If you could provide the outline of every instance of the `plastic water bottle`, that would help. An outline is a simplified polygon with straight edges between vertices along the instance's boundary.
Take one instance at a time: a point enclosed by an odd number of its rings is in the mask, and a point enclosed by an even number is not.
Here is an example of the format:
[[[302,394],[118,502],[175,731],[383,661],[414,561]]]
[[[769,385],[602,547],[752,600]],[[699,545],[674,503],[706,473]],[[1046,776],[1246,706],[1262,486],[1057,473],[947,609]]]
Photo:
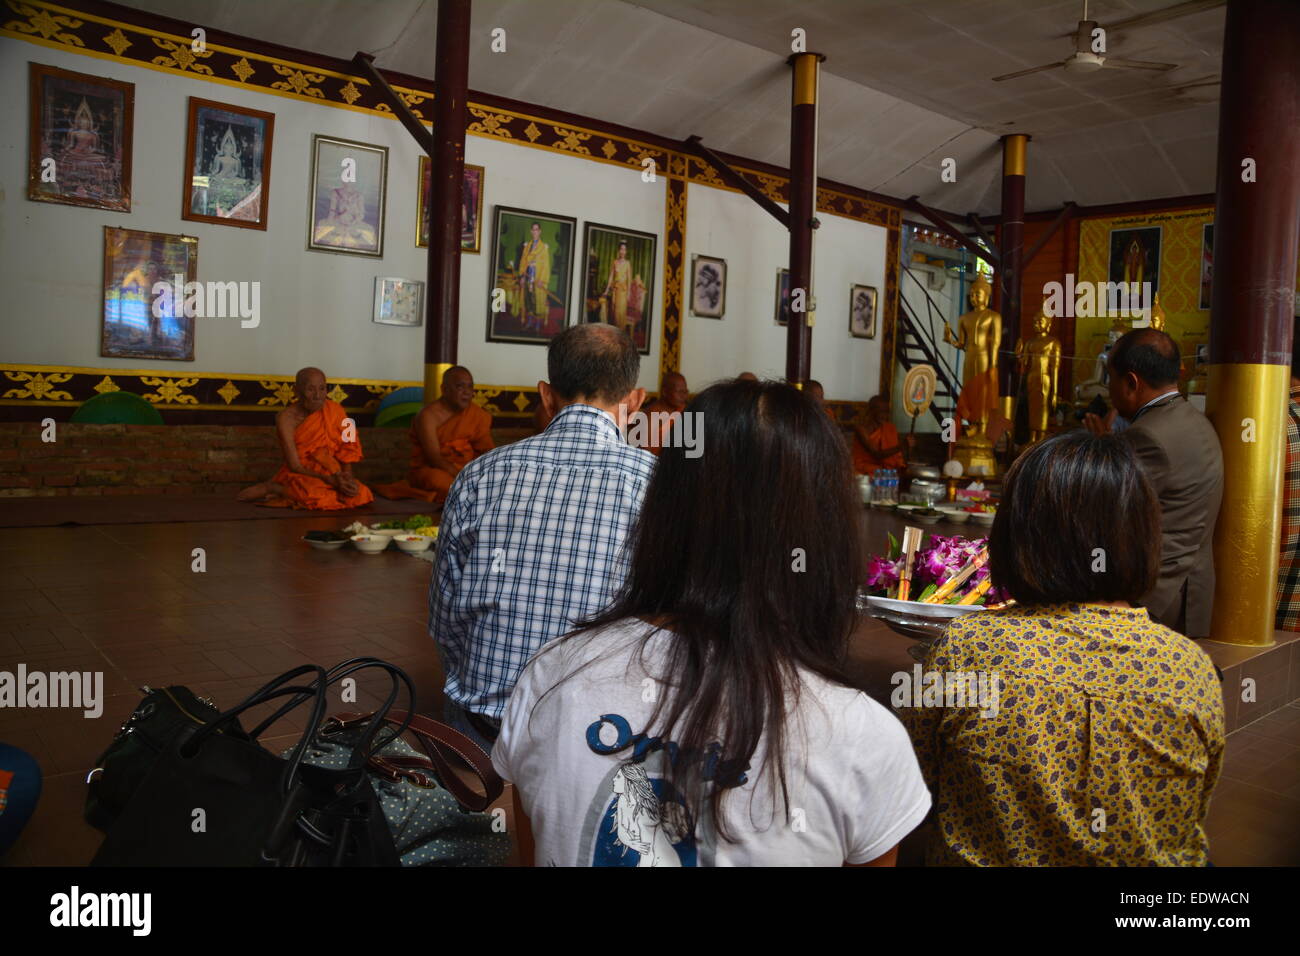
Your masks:
[[[900,502],[899,495],[899,481],[896,470],[890,468],[889,475],[890,494],[891,502],[896,505]]]

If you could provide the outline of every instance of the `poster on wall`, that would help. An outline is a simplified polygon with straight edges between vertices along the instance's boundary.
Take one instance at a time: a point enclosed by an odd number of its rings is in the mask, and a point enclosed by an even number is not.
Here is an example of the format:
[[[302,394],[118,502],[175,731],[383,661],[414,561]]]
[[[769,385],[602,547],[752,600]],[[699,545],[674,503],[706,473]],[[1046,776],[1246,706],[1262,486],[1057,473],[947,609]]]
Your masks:
[[[870,339],[875,338],[878,291],[875,287],[853,283],[850,292],[849,330],[852,337]]]
[[[521,209],[497,206],[494,211],[492,268],[489,272],[487,340],[545,345],[565,327],[569,310],[577,219]]]
[[[395,277],[376,277],[373,317],[375,323],[408,327],[420,327],[423,323],[423,295],[425,282]]]
[[[1202,240],[1202,253],[1200,277],[1199,309],[1208,311],[1211,307],[1212,295],[1213,259],[1213,243],[1214,223],[1204,224]]]
[[[194,316],[186,314],[184,306],[184,284],[197,281],[198,239],[193,237],[104,226],[103,310],[101,328],[101,357],[194,361]]]
[[[188,118],[182,219],[263,230],[267,228],[271,152],[275,114],[190,97]]]
[[[649,355],[653,314],[653,295],[656,261],[657,238],[654,234],[590,223],[586,223],[584,233],[584,292],[582,304],[584,322],[600,322],[616,326],[629,334],[641,354]]]
[[[719,319],[725,314],[725,303],[727,272],[727,262],[723,259],[702,255],[694,255],[692,259],[692,289],[690,311],[694,316]]]
[[[481,223],[485,170],[482,166],[466,164],[463,169],[461,230],[461,252],[480,253]],[[420,156],[418,191],[417,230],[416,247],[427,247],[429,243],[429,207],[431,196],[431,163],[429,156]]]
[[[382,257],[386,197],[387,147],[366,144],[315,134],[313,138],[313,159],[309,205],[309,226],[308,249],[312,250],[378,257]]]
[[[30,105],[28,199],[124,212],[131,211],[131,184],[134,84],[78,73],[30,62]]]
[[[1152,296],[1159,291],[1159,277],[1162,228],[1158,226],[1131,229],[1115,229],[1111,231],[1108,281],[1127,285],[1149,283]]]
[[[775,320],[776,324],[783,327],[788,325],[790,313],[790,270],[782,268],[777,270],[775,298]]]

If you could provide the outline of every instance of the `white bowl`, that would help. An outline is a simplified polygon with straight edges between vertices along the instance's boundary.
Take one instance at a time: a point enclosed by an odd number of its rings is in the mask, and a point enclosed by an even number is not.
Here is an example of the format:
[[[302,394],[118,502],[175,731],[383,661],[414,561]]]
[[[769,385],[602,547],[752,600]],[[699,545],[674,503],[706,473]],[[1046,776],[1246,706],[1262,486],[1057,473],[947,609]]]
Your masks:
[[[376,554],[386,550],[391,542],[391,537],[380,535],[370,534],[366,535],[354,535],[350,539],[356,548],[365,554]]]
[[[427,550],[433,542],[433,538],[427,536],[412,534],[405,534],[395,538],[398,548],[405,552],[412,553],[418,553]]]
[[[996,516],[996,512],[967,512],[970,517],[970,521],[975,524],[986,526],[991,526]]]
[[[303,540],[314,548],[320,550],[329,551],[338,550],[348,543],[347,539],[329,540],[324,541],[320,540],[311,539],[304,537]]]
[[[935,505],[936,509],[942,512],[945,520],[954,523],[966,523],[969,519],[971,513],[965,511],[958,507],[949,505]]]
[[[408,533],[405,528],[393,529],[372,529],[365,533],[374,536],[384,536],[390,538]]]

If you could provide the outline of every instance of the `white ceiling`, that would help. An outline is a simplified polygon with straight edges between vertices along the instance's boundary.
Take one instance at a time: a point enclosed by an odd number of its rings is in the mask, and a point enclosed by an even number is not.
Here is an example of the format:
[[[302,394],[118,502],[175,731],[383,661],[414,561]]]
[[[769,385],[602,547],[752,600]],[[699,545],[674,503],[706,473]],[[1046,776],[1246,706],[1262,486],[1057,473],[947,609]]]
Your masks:
[[[1030,211],[1057,208],[1066,200],[1096,204],[1214,192],[1218,86],[1175,92],[1175,87],[1219,74],[1224,12],[1222,7],[1107,36],[1107,53],[1119,57],[1181,64],[1167,73],[1109,69],[1082,75],[1056,70],[994,84],[989,77],[1066,58],[1082,4],[1076,0],[498,0],[473,0],[470,88],[647,130],[677,140],[697,133],[712,149],[788,166],[791,29],[805,30],[809,49],[826,54],[820,98],[819,164],[821,176],[898,197],[916,194],[927,204],[960,213],[996,214],[999,208],[1000,134],[1031,133],[1026,205]],[[374,54],[379,67],[432,78],[437,0],[126,0],[127,5],[221,30],[347,59],[360,49]],[[1174,0],[1092,0],[1088,15],[1103,25],[1169,6]],[[957,161],[957,182],[940,181],[941,161],[949,156]],[[492,30],[506,29],[507,52],[490,51]]]

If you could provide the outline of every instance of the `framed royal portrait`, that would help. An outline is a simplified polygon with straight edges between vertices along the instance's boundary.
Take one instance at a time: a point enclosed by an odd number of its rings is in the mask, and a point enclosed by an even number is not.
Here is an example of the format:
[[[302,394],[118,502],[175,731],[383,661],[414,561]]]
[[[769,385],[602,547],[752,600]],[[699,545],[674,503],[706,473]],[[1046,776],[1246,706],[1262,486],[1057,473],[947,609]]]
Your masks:
[[[425,285],[423,281],[392,277],[376,277],[373,322],[381,324],[411,327],[420,327],[423,323],[424,289]]]
[[[774,298],[775,308],[774,315],[776,324],[784,327],[788,325],[790,314],[790,272],[787,268],[777,269],[775,297]]]
[[[186,220],[265,230],[267,225],[274,114],[191,97],[189,102],[182,218]]]
[[[383,256],[388,148],[315,134],[313,138],[313,155],[309,202],[308,250],[377,257]]]
[[[878,294],[878,290],[874,287],[858,284],[852,284],[850,290],[849,332],[851,336],[856,338],[871,339],[875,337]]]
[[[134,84],[69,71],[37,63],[29,63],[30,95],[28,194],[29,200],[57,203],[124,212],[131,211],[131,186]]]
[[[584,229],[584,275],[582,305],[584,322],[601,322],[619,327],[628,332],[641,355],[649,355],[653,316],[657,239],[654,234],[586,222]]]
[[[101,327],[101,357],[194,361],[194,316],[185,309],[186,285],[197,281],[198,239],[193,237],[104,226],[103,309]]]
[[[702,255],[692,256],[690,310],[692,315],[709,318],[721,319],[725,312],[725,303],[727,272],[727,264],[725,259]]]
[[[1111,229],[1109,237],[1108,282],[1128,285],[1149,283],[1152,296],[1159,291],[1159,278],[1161,258],[1162,226],[1149,226],[1129,229]]]
[[[545,345],[566,326],[569,310],[577,219],[497,205],[494,209],[492,264],[489,274],[487,321],[487,341]]]
[[[477,165],[466,164],[464,168],[462,191],[461,252],[478,254],[481,249],[481,224],[485,168]],[[429,156],[420,156],[419,171],[416,247],[427,247],[429,243],[429,206],[431,198],[431,163]]]

